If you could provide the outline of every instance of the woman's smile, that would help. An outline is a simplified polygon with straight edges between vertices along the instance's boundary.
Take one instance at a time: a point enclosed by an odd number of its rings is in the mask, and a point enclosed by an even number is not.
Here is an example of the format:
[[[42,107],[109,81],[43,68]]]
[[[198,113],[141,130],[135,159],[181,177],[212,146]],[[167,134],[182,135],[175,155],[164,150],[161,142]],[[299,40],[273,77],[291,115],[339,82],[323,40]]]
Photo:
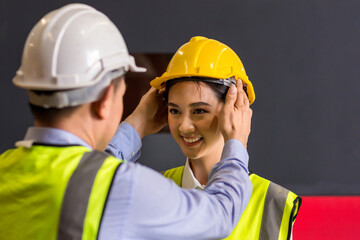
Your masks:
[[[184,145],[191,147],[191,146],[195,146],[201,143],[203,139],[202,137],[187,137],[181,136],[181,137],[183,141]]]

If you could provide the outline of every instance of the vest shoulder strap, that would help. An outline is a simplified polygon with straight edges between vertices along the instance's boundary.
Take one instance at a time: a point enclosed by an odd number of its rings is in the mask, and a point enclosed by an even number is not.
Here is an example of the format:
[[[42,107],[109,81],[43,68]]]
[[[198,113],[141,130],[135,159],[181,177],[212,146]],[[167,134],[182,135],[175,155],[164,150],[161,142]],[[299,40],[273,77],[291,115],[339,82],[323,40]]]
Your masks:
[[[103,152],[91,151],[84,154],[77,167],[70,178],[64,196],[60,216],[58,234],[58,240],[73,239],[82,239],[84,232],[88,210],[90,196],[92,192],[95,180],[97,177],[99,171],[102,167],[107,159],[115,160],[114,158]],[[100,218],[96,224],[98,228],[100,223],[104,207],[105,207],[105,202],[101,207],[101,211]],[[106,194],[110,193],[110,189],[112,182],[112,178],[108,184],[110,188],[106,189]],[[118,160],[118,164],[113,171],[113,175],[122,162]],[[104,196],[104,201],[106,201],[107,196]],[[98,230],[96,229],[96,235]]]
[[[184,170],[184,166],[180,166],[180,167],[173,168],[165,171],[163,172],[161,172],[164,176],[173,180],[177,185],[181,187],[182,185],[182,179]]]
[[[300,207],[301,203],[301,198],[293,193],[287,189],[275,183],[260,177],[254,174],[250,175],[252,182],[256,181],[260,181],[269,184],[266,193],[263,212],[260,231],[259,239],[290,239],[291,235],[292,227]]]

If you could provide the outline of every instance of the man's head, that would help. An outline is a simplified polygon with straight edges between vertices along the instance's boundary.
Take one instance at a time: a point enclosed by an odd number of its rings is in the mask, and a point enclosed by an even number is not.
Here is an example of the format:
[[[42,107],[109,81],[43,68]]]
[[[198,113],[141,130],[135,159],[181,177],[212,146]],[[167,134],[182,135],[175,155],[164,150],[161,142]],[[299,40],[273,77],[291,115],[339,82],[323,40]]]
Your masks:
[[[122,97],[126,87],[122,76],[129,70],[137,72],[142,72],[146,70],[135,65],[134,58],[129,55],[124,39],[118,29],[105,15],[91,7],[83,4],[69,4],[46,15],[37,23],[31,31],[26,41],[23,53],[21,66],[14,77],[13,81],[16,86],[27,89],[29,94],[29,99],[36,122],[53,127],[61,127],[63,122],[77,114],[79,116],[83,115],[86,111],[90,111],[92,117],[97,120],[107,118],[112,111],[117,113],[113,119],[118,125],[122,112]],[[109,104],[110,99],[118,102]],[[81,120],[75,116],[74,119]],[[115,106],[119,108],[114,110]]]

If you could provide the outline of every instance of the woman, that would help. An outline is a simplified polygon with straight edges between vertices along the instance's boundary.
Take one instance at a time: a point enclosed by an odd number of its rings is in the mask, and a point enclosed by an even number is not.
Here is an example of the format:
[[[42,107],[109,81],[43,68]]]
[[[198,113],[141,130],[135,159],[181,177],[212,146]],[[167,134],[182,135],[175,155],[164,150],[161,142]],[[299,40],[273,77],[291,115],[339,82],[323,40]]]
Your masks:
[[[224,141],[218,125],[219,114],[224,102],[227,91],[231,84],[235,84],[237,80],[241,80],[251,105],[255,99],[253,87],[246,74],[240,59],[229,47],[215,40],[199,37],[194,37],[177,51],[171,60],[165,73],[160,77],[153,80],[150,84],[159,89],[165,89],[165,97],[168,102],[168,120],[170,132],[187,158],[185,165],[167,171],[163,174],[172,179],[180,186],[187,188],[203,189],[207,183],[212,166],[220,160]],[[292,227],[301,203],[301,198],[286,189],[255,174],[251,173],[250,178],[253,184],[253,192],[249,203],[233,233],[226,239],[290,239]]]

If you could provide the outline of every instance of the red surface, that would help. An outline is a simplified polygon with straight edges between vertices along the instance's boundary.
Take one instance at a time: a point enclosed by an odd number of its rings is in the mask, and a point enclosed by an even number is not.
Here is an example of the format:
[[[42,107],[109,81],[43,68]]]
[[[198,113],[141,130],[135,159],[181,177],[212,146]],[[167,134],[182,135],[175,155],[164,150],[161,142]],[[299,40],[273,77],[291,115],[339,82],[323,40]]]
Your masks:
[[[303,199],[300,211],[295,222],[293,232],[293,240],[310,240],[315,239],[338,240],[360,240],[360,196],[307,196],[301,198]]]

